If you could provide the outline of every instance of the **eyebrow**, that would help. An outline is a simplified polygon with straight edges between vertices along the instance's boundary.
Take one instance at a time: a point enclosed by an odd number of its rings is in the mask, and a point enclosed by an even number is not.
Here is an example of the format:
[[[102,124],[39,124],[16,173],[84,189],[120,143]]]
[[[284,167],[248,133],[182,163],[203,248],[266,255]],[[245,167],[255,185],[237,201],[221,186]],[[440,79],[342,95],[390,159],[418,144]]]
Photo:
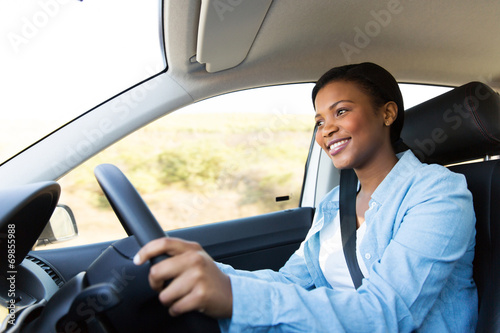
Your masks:
[[[339,103],[346,102],[355,103],[351,100],[340,100],[336,102],[329,106],[328,110],[331,110],[335,108]],[[317,113],[316,112],[315,118],[320,117],[321,115]]]

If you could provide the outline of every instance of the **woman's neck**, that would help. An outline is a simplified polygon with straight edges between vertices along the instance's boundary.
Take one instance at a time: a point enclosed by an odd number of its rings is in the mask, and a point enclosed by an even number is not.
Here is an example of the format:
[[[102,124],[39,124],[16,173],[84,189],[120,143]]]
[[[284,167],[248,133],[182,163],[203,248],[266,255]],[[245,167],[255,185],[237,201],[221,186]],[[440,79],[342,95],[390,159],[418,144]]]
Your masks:
[[[379,155],[375,161],[369,165],[363,168],[354,170],[356,173],[361,186],[360,191],[364,195],[368,195],[370,196],[389,173],[398,161],[398,157],[392,152],[383,155]]]

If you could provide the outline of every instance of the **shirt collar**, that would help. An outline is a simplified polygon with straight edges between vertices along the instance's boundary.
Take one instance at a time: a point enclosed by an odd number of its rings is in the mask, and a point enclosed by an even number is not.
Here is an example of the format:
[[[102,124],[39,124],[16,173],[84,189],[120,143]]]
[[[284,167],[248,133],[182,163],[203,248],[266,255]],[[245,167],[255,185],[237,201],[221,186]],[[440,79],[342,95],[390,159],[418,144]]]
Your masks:
[[[373,200],[380,204],[383,204],[394,188],[403,182],[407,180],[417,167],[421,166],[422,164],[415,156],[410,150],[397,154],[399,160],[389,173],[379,185],[371,196]]]

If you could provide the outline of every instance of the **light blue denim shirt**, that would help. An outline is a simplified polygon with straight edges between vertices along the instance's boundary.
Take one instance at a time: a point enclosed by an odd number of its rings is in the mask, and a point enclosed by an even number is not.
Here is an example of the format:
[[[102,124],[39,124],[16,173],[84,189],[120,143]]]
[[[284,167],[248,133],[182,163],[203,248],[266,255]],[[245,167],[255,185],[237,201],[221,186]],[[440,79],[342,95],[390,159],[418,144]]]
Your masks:
[[[478,304],[476,287],[472,277],[472,265],[475,241],[475,219],[471,196],[463,176],[452,172],[441,166],[423,164],[408,150],[400,157],[399,161],[374,192],[370,201],[370,208],[365,214],[366,234],[359,248],[369,271],[369,277],[364,279],[361,287],[351,291],[336,291],[328,284],[319,266],[318,257],[320,247],[319,232],[325,224],[332,222],[338,210],[338,186],[326,195],[319,206],[312,226],[305,240],[280,271],[263,270],[254,272],[240,271],[219,263],[220,268],[230,276],[233,296],[233,318],[218,321],[222,332],[344,332],[473,332],[476,326]]]

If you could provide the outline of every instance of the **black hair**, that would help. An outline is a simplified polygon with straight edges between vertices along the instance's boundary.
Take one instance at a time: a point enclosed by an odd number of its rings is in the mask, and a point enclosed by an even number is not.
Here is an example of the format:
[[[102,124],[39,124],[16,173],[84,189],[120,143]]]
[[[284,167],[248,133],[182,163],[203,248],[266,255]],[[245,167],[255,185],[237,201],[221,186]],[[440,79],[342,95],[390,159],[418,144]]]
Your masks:
[[[365,62],[366,63],[353,64],[332,68],[320,77],[312,91],[312,100],[314,106],[316,97],[319,91],[329,83],[336,81],[343,81],[356,83],[370,96],[375,107],[379,107],[388,102],[392,101],[396,103],[398,110],[397,116],[390,128],[390,138],[396,153],[400,150],[397,146],[402,143],[400,136],[404,122],[404,107],[402,95],[397,82],[393,76],[386,70],[380,66],[373,63]]]

